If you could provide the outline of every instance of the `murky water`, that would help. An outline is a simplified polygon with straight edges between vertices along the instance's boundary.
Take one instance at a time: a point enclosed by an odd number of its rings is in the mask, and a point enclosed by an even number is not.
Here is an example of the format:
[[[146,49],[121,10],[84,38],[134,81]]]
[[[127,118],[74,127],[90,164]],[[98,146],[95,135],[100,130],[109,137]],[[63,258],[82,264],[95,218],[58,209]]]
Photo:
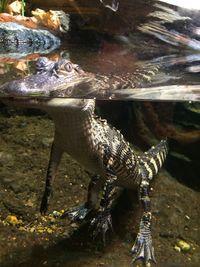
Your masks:
[[[51,145],[53,137],[53,123],[48,116],[39,112],[2,107],[0,118],[0,129],[1,133],[0,144],[0,154],[1,200],[0,204],[1,214],[0,220],[1,236],[0,248],[1,254],[1,266],[56,266],[122,266],[129,266],[131,258],[128,252],[133,244],[137,232],[140,210],[138,204],[136,192],[132,192],[131,198],[121,197],[117,206],[113,211],[113,221],[114,233],[107,234],[107,242],[104,248],[100,236],[96,239],[92,240],[92,232],[88,224],[84,225],[74,223],[67,219],[56,218],[55,214],[84,202],[86,198],[89,177],[82,168],[67,155],[63,158],[54,186],[54,193],[50,201],[49,215],[43,218],[39,215],[39,209]],[[199,239],[199,205],[200,201],[199,164],[199,113],[196,105],[181,103],[172,103],[132,102],[116,101],[111,103],[107,101],[99,101],[97,105],[97,111],[113,125],[121,130],[127,140],[134,144],[135,149],[147,150],[152,144],[158,143],[161,138],[168,135],[170,152],[164,168],[154,180],[152,196],[153,224],[153,236],[158,266],[180,266],[198,266],[200,246]],[[186,252],[177,251],[177,244],[179,240],[184,240],[191,248]],[[17,217],[17,223],[13,222],[8,219],[10,215]]]
[[[200,185],[199,152],[200,142],[199,63],[199,35],[191,33],[191,29],[198,31],[200,24],[195,14],[193,22],[177,22],[175,30],[168,25],[163,30],[162,25],[148,24],[152,27],[150,32],[136,31],[136,22],[146,22],[144,15],[155,11],[150,1],[144,10],[142,3],[136,1],[135,6],[139,13],[134,17],[132,26],[128,10],[126,16],[120,10],[119,17],[111,19],[110,28],[102,26],[106,34],[100,32],[98,24],[92,29],[63,43],[61,48],[46,56],[51,60],[68,59],[78,64],[86,71],[100,75],[121,76],[128,73],[134,74],[137,80],[138,69],[142,74],[135,88],[120,89],[116,92],[109,91],[103,96],[94,91],[89,97],[96,97],[96,113],[122,132],[126,140],[130,142],[138,153],[145,151],[167,136],[169,143],[169,154],[165,165],[153,182],[151,195],[153,219],[152,231],[156,257],[159,267],[177,266],[198,267],[200,260],[200,229],[199,225],[200,203]],[[100,237],[93,239],[89,223],[72,223],[68,218],[62,219],[58,216],[61,212],[86,201],[87,189],[90,177],[80,165],[67,155],[62,159],[54,186],[54,193],[51,199],[48,216],[41,217],[39,209],[54,130],[54,123],[49,115],[39,110],[23,109],[5,105],[0,102],[0,267],[42,267],[103,266],[108,267],[131,266],[131,256],[129,252],[135,240],[141,213],[136,192],[122,194],[112,213],[114,233],[108,233],[105,248]],[[0,56],[0,84],[32,74],[35,70],[35,62],[39,55],[33,54],[25,58],[20,58]],[[153,89],[149,93],[141,94],[141,88]],[[181,86],[179,91],[173,89],[175,85]],[[116,26],[115,21],[125,22]],[[180,15],[187,16],[185,9]],[[140,262],[132,266],[143,266]],[[179,244],[184,241],[185,248]],[[164,8],[157,7],[162,13]],[[127,10],[124,5],[121,10]],[[129,33],[132,27],[134,32]],[[128,25],[128,31],[124,29]],[[137,96],[134,91],[138,90]]]

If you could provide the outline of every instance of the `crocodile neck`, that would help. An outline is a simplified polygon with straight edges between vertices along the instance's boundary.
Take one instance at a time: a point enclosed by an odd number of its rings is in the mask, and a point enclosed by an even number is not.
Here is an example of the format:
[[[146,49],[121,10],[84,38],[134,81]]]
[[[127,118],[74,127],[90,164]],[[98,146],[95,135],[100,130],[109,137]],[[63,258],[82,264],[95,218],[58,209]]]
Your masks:
[[[48,112],[53,119],[55,124],[55,129],[56,135],[59,135],[62,139],[66,137],[66,132],[68,137],[74,138],[74,134],[82,138],[90,133],[89,129],[90,129],[95,120],[94,116],[95,100],[91,99],[60,99],[56,98],[51,100],[44,106],[41,108]],[[75,142],[77,141],[73,141],[73,143]],[[74,149],[73,144],[72,147]]]
[[[91,99],[53,99],[50,103],[42,108],[47,111],[53,119],[55,126],[55,134],[54,141],[61,151],[65,152],[65,151],[83,166],[92,172],[96,173],[97,171],[102,175],[104,175],[103,169],[102,169],[95,151],[97,145],[96,141],[100,139],[98,137],[99,131],[95,130],[100,127],[99,122],[94,113],[95,104],[95,100]]]

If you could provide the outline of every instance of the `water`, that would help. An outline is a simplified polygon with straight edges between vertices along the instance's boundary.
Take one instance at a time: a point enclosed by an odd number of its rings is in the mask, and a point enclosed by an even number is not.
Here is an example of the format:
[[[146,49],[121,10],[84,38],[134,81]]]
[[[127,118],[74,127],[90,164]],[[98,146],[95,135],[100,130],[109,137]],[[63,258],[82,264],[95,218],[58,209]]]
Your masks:
[[[199,91],[199,67],[200,55],[199,57],[200,45],[199,34],[200,24],[198,19],[199,15],[198,11],[189,11],[179,8],[178,10],[174,9],[170,6],[162,4],[158,1],[153,4],[148,3],[143,10],[145,3],[136,1],[137,13],[133,10],[132,6],[127,10],[128,2],[125,1],[118,13],[117,17],[112,17],[113,13],[106,13],[109,27],[99,22],[102,16],[91,22],[84,12],[82,21],[77,20],[74,24],[82,25],[84,30],[80,31],[73,27],[66,43],[63,42],[61,48],[47,55],[49,59],[57,60],[65,58],[69,59],[73,62],[79,64],[84,70],[95,74],[106,75],[112,78],[115,76],[122,77],[127,76],[125,80],[135,77],[135,82],[122,90],[124,83],[123,81],[117,90],[106,89],[106,93],[101,94],[98,89],[90,93],[86,92],[85,97],[94,97],[98,99],[126,99],[180,101],[199,101],[200,96]],[[1,60],[1,67],[0,72],[1,76],[0,83],[16,78],[23,77],[33,72],[34,68],[33,66],[40,54],[34,53],[22,58],[13,51],[13,55],[1,52],[0,56]],[[81,97],[84,95],[71,92],[70,97]],[[65,93],[54,92],[56,96],[68,97]],[[140,82],[136,82],[139,78]]]
[[[104,249],[100,237],[94,241],[89,230],[88,225],[70,224],[69,219],[56,218],[53,214],[83,203],[86,199],[89,177],[82,168],[67,155],[63,158],[54,186],[54,193],[50,201],[49,214],[45,220],[40,218],[39,209],[44,184],[50,149],[53,137],[53,122],[47,115],[40,112],[9,108],[3,107],[1,111],[0,120],[0,154],[1,200],[0,204],[1,214],[0,220],[1,234],[0,250],[2,254],[1,266],[54,266],[55,262],[59,266],[102,266],[129,266],[131,257],[128,253],[135,239],[139,217],[139,211],[136,193],[132,192],[131,197],[127,199],[126,195],[119,200],[117,208],[113,212],[113,226],[116,233],[107,235],[107,242]],[[152,195],[153,227],[154,244],[159,267],[167,261],[167,266],[175,262],[178,266],[182,262],[189,267],[192,262],[196,267],[199,260],[199,192],[200,188],[199,179],[199,114],[195,112],[195,106],[191,104],[169,102],[165,103],[159,102],[155,103],[149,102],[99,101],[97,105],[97,113],[121,130],[127,140],[134,144],[135,149],[147,150],[152,144],[158,143],[161,138],[168,136],[169,140],[170,152],[163,170],[159,174],[154,181]],[[177,252],[174,248],[179,239],[184,240],[191,246],[191,251],[185,254]],[[6,219],[10,215],[15,215],[22,222],[18,225],[9,225]]]
[[[130,36],[128,40],[121,35],[116,38],[106,37],[96,32],[91,32],[91,40],[83,44],[82,39],[64,44],[61,49],[47,56],[55,60],[62,58],[67,58],[78,64],[86,71],[103,75],[122,75],[129,72],[133,73],[137,70],[138,66],[143,69],[148,65],[160,65],[159,71],[149,81],[141,80],[136,94],[132,88],[122,89],[117,92],[109,92],[103,96],[94,91],[88,96],[97,98],[96,113],[122,132],[127,141],[133,144],[136,151],[144,151],[164,138],[168,136],[169,144],[169,154],[165,166],[153,182],[151,195],[153,218],[152,234],[158,266],[198,266],[200,261],[200,237],[199,220],[200,208],[199,155],[200,135],[199,112],[199,73],[194,71],[193,65],[198,67],[199,61],[198,51],[188,50],[183,47],[174,48],[167,43],[163,43],[151,36],[142,35]],[[54,186],[54,193],[51,199],[48,216],[44,219],[39,215],[39,208],[43,189],[50,150],[53,139],[54,124],[49,115],[39,110],[22,109],[2,104],[0,106],[0,234],[0,267],[27,267],[58,266],[62,267],[81,266],[130,266],[131,257],[129,252],[134,242],[140,217],[140,211],[136,192],[122,195],[113,212],[113,221],[114,233],[108,233],[106,247],[102,246],[101,238],[92,239],[88,224],[70,223],[69,219],[61,219],[55,214],[84,202],[87,194],[87,188],[90,177],[79,164],[66,155],[61,162]],[[31,55],[31,60],[27,58],[21,60],[12,58],[2,59],[0,83],[24,77],[34,72],[34,65],[38,55]],[[170,85],[195,86],[189,94],[174,91],[170,92]],[[179,251],[178,240],[183,240],[191,246],[188,252]],[[147,94],[142,94],[141,88],[154,88]],[[166,93],[160,93],[157,87],[167,88]],[[10,215],[17,217],[15,222],[8,219]],[[138,44],[133,48],[133,40]],[[146,44],[150,44],[146,49]]]

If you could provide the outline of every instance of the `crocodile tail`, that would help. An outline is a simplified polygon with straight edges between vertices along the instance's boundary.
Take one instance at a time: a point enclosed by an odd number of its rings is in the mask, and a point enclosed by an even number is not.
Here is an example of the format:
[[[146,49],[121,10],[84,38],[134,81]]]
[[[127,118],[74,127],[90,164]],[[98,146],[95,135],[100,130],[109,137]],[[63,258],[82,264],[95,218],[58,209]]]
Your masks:
[[[152,147],[142,155],[143,156],[138,157],[139,164],[142,168],[142,171],[147,175],[150,180],[157,174],[159,170],[162,166],[166,158],[168,151],[168,149],[167,140],[161,140],[161,142],[155,146]]]

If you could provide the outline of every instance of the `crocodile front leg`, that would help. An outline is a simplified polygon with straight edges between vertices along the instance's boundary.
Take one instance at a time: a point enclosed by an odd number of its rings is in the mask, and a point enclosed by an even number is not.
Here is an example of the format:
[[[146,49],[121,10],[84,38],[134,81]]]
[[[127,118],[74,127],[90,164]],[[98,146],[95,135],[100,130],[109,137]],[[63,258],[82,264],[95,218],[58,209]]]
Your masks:
[[[54,142],[52,145],[49,163],[47,171],[46,182],[45,188],[42,199],[40,209],[41,214],[45,214],[46,213],[48,209],[49,199],[52,192],[52,185],[55,178],[56,172],[60,161],[62,156],[63,152],[57,145],[55,141]]]
[[[102,234],[103,242],[105,246],[106,240],[106,234],[109,229],[113,230],[111,212],[112,207],[113,209],[113,203],[119,196],[122,190],[122,189],[116,186],[115,186],[113,182],[107,181],[104,187],[103,196],[101,201],[100,206],[96,215],[91,222],[91,227],[95,229],[93,231],[93,235],[95,238],[98,234]]]
[[[113,159],[111,154],[110,149],[107,145],[103,145],[102,147],[104,152],[103,161],[106,173],[106,181],[103,190],[103,195],[100,203],[100,207],[97,214],[93,220],[91,222],[91,226],[94,227],[93,233],[95,237],[98,233],[103,233],[103,241],[105,245],[105,235],[108,230],[111,229],[113,230],[112,223],[112,218],[110,212],[113,205],[113,201],[117,198],[119,190],[119,189],[115,184],[117,177],[114,172],[112,167],[113,163]]]
[[[138,235],[137,235],[135,243],[130,251],[134,254],[133,261],[134,262],[139,259],[143,260],[144,264],[149,267],[151,261],[155,263],[156,263],[155,257],[154,254],[154,249],[152,244],[151,227],[151,210],[149,194],[149,180],[145,171],[142,171],[142,177],[140,185],[140,200],[142,204],[143,208],[143,214],[140,223]]]

